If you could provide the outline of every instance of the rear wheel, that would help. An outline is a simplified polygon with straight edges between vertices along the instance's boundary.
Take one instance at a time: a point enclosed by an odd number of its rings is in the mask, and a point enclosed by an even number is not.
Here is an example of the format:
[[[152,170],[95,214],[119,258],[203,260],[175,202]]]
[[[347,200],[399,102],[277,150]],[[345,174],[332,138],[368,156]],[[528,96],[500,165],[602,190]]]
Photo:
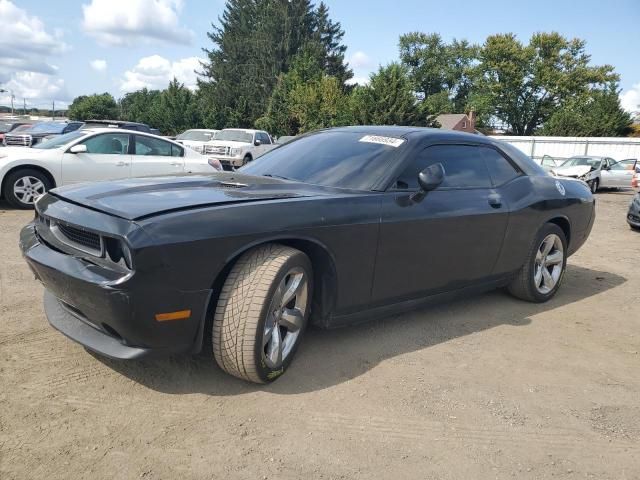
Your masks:
[[[567,247],[565,234],[557,225],[548,223],[538,233],[532,245],[526,262],[508,287],[509,292],[517,298],[537,303],[546,302],[554,296],[561,284],[566,266],[567,254]]]
[[[15,208],[24,209],[32,209],[37,199],[52,187],[50,180],[40,171],[32,169],[21,169],[7,175],[4,185],[5,197],[8,203]]]
[[[242,379],[257,383],[267,383],[276,379],[287,369],[295,354],[307,323],[312,295],[312,268],[309,259],[303,252],[283,245],[270,244],[252,250],[244,254],[232,268],[222,288],[213,320],[212,341],[214,356],[219,366],[228,373]]]

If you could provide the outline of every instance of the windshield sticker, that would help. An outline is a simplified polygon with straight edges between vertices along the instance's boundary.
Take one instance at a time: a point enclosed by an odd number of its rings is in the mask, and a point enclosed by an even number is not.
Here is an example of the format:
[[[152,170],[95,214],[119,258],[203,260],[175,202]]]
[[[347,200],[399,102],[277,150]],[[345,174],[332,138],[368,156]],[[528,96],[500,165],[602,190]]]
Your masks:
[[[373,135],[366,135],[359,140],[360,142],[380,144],[390,146],[396,148],[403,144],[405,140],[397,138]]]

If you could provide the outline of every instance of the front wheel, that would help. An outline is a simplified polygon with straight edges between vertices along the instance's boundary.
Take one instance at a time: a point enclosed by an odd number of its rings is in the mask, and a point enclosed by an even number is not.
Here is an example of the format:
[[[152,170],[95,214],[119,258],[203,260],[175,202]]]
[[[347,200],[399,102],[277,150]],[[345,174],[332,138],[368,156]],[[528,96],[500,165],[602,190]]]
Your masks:
[[[51,182],[42,172],[32,169],[21,169],[7,175],[4,185],[6,201],[13,207],[21,209],[32,209],[37,199],[51,188]]]
[[[599,185],[599,180],[598,178],[594,178],[594,179],[588,182],[587,182],[590,188],[592,194],[594,194],[597,192]]]
[[[242,379],[257,383],[268,383],[279,377],[289,366],[299,345],[308,320],[312,294],[312,268],[308,257],[301,251],[278,244],[269,244],[246,252],[232,268],[221,290],[213,321],[212,338],[214,357],[219,366],[228,373]]]
[[[554,296],[562,281],[566,267],[567,255],[567,246],[565,234],[557,225],[548,223],[539,231],[533,243],[526,262],[508,287],[509,292],[516,297],[527,301],[539,303],[546,302]]]

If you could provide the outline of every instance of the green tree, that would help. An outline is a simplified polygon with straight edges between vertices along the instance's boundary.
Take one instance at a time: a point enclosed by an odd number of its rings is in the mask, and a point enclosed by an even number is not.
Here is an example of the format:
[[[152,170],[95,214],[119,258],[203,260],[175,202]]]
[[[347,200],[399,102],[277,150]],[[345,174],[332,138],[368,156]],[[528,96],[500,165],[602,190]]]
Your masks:
[[[560,136],[590,136],[594,137],[603,136],[627,136],[631,131],[632,119],[630,114],[621,107],[617,86],[614,84],[603,90],[594,90],[587,96],[569,100],[563,108],[552,114],[539,131],[541,135]]]
[[[321,128],[349,124],[348,105],[342,82],[338,78],[324,74],[324,60],[323,55],[317,44],[312,43],[305,46],[299,54],[293,59],[291,71],[280,76],[271,96],[265,115],[257,120],[256,125],[278,136],[302,133]]]
[[[531,135],[559,109],[563,108],[573,99],[586,95],[595,87],[603,87],[619,79],[610,65],[590,66],[590,57],[585,51],[585,41],[577,39],[568,39],[557,33],[535,33],[527,46],[523,45],[514,34],[502,34],[489,36],[480,51],[480,62],[476,69],[476,75],[470,102],[479,111],[494,116],[509,127],[515,135]]]
[[[156,119],[155,125],[162,133],[170,135],[175,135],[185,130],[202,126],[199,110],[195,101],[196,97],[193,93],[176,79],[174,78],[166,89],[161,92],[158,101],[153,104],[152,109],[152,117]]]
[[[145,123],[157,129],[160,120],[157,115],[157,110],[156,106],[160,100],[161,90],[150,90],[144,88],[134,92],[126,93],[120,100],[121,119],[125,120]]]
[[[107,93],[76,97],[69,107],[67,114],[69,118],[73,120],[106,119],[118,119],[118,106],[114,98],[108,93]]]
[[[465,111],[468,98],[472,84],[472,78],[473,66],[477,63],[478,47],[464,40],[460,41],[454,39],[450,44],[445,43],[440,35],[436,33],[428,34],[417,32],[413,32],[401,36],[399,43],[401,64],[407,68],[408,74],[415,90],[425,101],[433,113],[461,112]]]
[[[231,126],[250,127],[266,111],[271,96],[281,74],[289,72],[293,57],[306,45],[314,43],[323,51],[321,57],[325,70],[348,77],[347,68],[340,69],[344,54],[344,48],[340,43],[343,33],[339,24],[329,21],[328,10],[324,4],[316,11],[309,0],[229,0],[217,26],[212,24],[213,30],[207,34],[214,47],[210,49],[204,49],[207,58],[202,67],[200,87],[204,96],[203,102],[215,113],[207,118],[207,123],[214,122],[217,127]]]
[[[357,88],[352,92],[351,107],[353,120],[360,124],[393,125],[413,125],[417,126],[432,125],[432,120],[420,107],[414,92],[413,86],[406,69],[397,62],[384,67],[380,67],[378,71],[370,76],[370,80],[367,86]]]
[[[347,47],[341,43],[344,35],[340,22],[333,22],[329,17],[329,9],[324,2],[320,2],[312,17],[313,41],[320,46],[322,69],[326,75],[336,78],[341,86],[345,85],[347,81],[353,77],[353,72],[350,70],[345,62],[345,54]]]

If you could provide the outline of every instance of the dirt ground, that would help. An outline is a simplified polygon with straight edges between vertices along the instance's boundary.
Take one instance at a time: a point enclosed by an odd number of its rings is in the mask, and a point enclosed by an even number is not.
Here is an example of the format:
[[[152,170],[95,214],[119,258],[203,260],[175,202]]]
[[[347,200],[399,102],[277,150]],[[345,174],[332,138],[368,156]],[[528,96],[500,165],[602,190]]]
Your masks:
[[[41,285],[33,279],[16,246],[18,231],[33,213],[12,210],[0,203],[0,478],[4,480],[34,478],[257,479],[304,478],[482,479],[495,478],[640,479],[640,233],[631,231],[624,220],[631,193],[598,193],[597,220],[589,241],[571,260],[561,292],[547,305],[531,305],[496,292],[356,327],[332,331],[310,330],[288,374],[267,387],[248,384],[223,374],[210,359],[184,357],[129,363],[109,361],[91,354],[51,329],[43,315]]]

